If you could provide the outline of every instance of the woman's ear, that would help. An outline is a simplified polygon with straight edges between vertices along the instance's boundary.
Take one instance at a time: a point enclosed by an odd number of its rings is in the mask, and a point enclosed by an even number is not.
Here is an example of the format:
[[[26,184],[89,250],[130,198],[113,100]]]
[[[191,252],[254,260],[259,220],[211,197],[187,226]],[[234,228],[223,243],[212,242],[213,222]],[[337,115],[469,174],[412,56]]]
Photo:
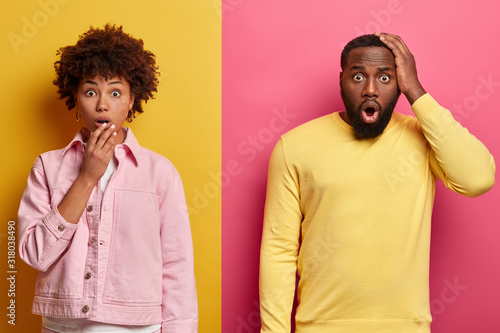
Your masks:
[[[134,104],[135,100],[135,96],[131,96],[130,99],[129,106],[129,110],[131,110]]]

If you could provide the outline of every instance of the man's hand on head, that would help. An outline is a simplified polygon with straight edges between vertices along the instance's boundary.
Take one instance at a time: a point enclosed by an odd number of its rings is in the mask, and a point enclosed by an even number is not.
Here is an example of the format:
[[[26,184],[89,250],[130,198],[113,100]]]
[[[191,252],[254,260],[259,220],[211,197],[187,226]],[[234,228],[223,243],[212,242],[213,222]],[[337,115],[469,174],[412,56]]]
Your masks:
[[[398,36],[386,33],[375,33],[380,39],[384,43],[390,48],[395,57],[396,71],[399,90],[403,93],[411,105],[420,97],[426,93],[426,92],[418,80],[417,72],[415,60],[412,54],[402,39]]]

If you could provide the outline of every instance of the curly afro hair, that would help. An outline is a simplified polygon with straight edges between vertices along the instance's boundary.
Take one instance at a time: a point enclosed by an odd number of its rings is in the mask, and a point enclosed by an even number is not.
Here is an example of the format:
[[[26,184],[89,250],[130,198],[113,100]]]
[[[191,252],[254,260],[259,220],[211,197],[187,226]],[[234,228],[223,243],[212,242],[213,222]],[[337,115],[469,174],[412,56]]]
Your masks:
[[[135,116],[136,112],[143,113],[142,106],[142,101],[147,102],[157,90],[159,72],[155,60],[155,55],[151,52],[143,49],[143,40],[134,38],[122,30],[122,26],[118,27],[114,25],[106,24],[105,28],[101,29],[91,27],[88,31],[81,35],[76,45],[61,47],[56,53],[61,57],[54,65],[57,77],[53,82],[58,88],[60,99],[66,99],[65,103],[70,111],[76,106],[75,94],[82,79],[94,77],[100,75],[108,79],[116,76],[120,76],[127,80],[130,86],[131,93],[135,98],[131,116]]]

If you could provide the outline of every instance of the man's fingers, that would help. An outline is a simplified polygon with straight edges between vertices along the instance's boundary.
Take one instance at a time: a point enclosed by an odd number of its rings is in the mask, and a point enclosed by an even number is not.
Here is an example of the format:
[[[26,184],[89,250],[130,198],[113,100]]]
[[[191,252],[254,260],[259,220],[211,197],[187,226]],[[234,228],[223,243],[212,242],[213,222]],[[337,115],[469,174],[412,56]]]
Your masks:
[[[395,53],[399,53],[401,55],[411,55],[411,53],[409,49],[402,39],[399,36],[386,33],[375,33],[380,39],[383,42]]]
[[[386,46],[391,50],[394,55],[399,89],[407,98],[411,105],[415,100],[425,93],[425,91],[420,83],[418,79],[417,70],[415,60],[413,55],[407,46],[403,41],[401,37],[386,33],[375,33]]]

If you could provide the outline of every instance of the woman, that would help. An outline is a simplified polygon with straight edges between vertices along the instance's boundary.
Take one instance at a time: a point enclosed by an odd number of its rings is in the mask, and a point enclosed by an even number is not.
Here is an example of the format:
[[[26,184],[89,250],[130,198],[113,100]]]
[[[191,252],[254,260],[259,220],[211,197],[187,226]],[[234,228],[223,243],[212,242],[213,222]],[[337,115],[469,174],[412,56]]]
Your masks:
[[[19,210],[20,238],[20,257],[31,266],[40,271],[35,291],[33,313],[42,315],[43,332],[197,332],[197,306],[193,264],[192,243],[186,202],[180,177],[173,165],[165,158],[140,146],[131,130],[122,126],[125,120],[131,122],[137,113],[142,113],[142,102],[152,98],[158,83],[158,73],[154,54],[143,49],[143,42],[123,32],[122,27],[108,25],[101,29],[92,28],[81,36],[75,45],[64,47],[58,51],[60,58],[55,64],[57,77],[54,81],[61,98],[65,99],[69,110],[76,109],[76,119],[85,125],[66,148],[44,153],[37,158],[32,168]]]

